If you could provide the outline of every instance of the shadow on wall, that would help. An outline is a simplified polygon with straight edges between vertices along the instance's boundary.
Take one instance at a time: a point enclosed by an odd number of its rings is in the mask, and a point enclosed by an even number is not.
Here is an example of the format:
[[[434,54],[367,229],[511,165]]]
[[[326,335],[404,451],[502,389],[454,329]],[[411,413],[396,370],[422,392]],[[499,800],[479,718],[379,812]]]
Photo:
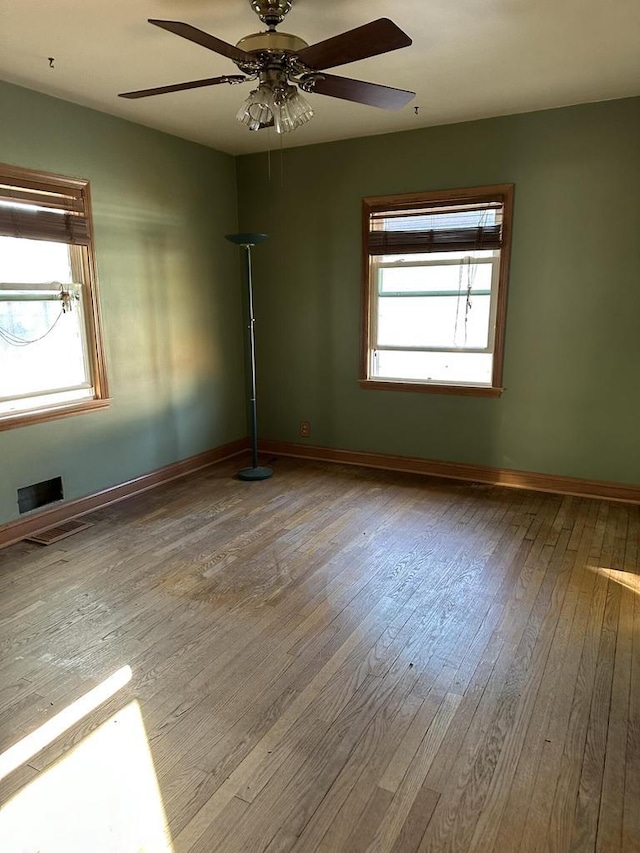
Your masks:
[[[171,247],[166,230],[145,229],[142,235],[143,254],[145,269],[142,281],[143,289],[143,307],[148,306],[147,316],[152,321],[147,324],[150,365],[150,384],[152,393],[163,400],[166,410],[171,411],[175,409],[175,398],[173,376],[175,356],[172,350],[174,341],[171,327],[173,306],[173,301],[170,297],[170,254],[175,251],[175,247]],[[171,417],[165,425],[159,438],[161,455],[171,454],[175,457],[178,452],[178,436],[175,419]]]
[[[341,418],[340,412],[335,410],[336,382],[335,362],[345,344],[335,314],[342,309],[337,305],[333,288],[329,287],[328,254],[330,247],[304,238],[304,229],[320,229],[323,223],[314,220],[314,210],[306,210],[303,223],[290,223],[286,232],[275,230],[267,243],[254,253],[254,290],[255,294],[259,437],[289,440],[299,438],[299,420],[311,420],[313,444],[321,434],[324,441],[330,441]],[[331,268],[340,262],[332,258]],[[288,410],[289,417],[283,420],[283,413]],[[281,218],[281,210],[272,215]]]
[[[193,430],[210,439],[220,425],[221,406],[216,407],[217,396],[228,399],[221,355],[223,348],[210,328],[215,295],[210,268],[198,272],[198,265],[207,266],[190,251],[183,223],[174,215],[160,216],[141,211],[102,210],[98,235],[98,260],[107,342],[109,376],[114,405],[124,413],[127,420],[140,418],[141,412],[147,420],[149,445],[146,455],[162,460],[179,457],[202,449],[182,446]]]

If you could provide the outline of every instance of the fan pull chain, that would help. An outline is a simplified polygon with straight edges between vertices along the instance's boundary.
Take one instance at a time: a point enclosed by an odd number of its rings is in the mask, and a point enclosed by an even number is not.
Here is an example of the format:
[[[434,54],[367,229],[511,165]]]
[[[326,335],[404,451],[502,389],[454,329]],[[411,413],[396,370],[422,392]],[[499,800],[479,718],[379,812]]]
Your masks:
[[[284,135],[280,134],[280,187],[283,188],[284,184],[284,170],[283,147],[283,136]]]
[[[267,129],[268,135],[268,148],[267,152],[268,168],[268,182],[271,183],[271,137],[270,128]]]

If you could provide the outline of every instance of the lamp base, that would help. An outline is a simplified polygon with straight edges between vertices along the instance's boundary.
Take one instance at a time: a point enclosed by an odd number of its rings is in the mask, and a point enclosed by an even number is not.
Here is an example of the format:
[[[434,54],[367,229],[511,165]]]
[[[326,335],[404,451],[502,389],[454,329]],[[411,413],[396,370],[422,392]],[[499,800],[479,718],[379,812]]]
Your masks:
[[[238,478],[242,480],[249,481],[263,480],[271,477],[273,472],[269,467],[249,467],[240,470],[238,473]]]

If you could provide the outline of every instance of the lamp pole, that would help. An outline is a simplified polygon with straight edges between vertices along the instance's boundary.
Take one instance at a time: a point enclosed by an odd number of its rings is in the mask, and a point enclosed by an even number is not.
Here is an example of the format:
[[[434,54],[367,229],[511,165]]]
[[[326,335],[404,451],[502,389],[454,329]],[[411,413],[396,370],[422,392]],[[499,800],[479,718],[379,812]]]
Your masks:
[[[256,360],[255,355],[255,320],[253,300],[251,249],[266,240],[268,235],[256,233],[240,233],[236,234],[226,235],[226,239],[244,249],[244,253],[248,291],[248,318],[250,377],[251,438],[252,446],[252,467],[242,469],[237,473],[240,479],[249,481],[266,479],[272,476],[272,469],[258,465],[257,430]]]

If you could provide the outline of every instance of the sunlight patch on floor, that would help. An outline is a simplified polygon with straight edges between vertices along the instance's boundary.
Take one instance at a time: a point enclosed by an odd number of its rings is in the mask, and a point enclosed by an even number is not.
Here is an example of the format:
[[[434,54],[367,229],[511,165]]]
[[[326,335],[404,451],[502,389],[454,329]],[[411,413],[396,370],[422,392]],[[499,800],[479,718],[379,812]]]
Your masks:
[[[3,752],[0,756],[0,780],[18,767],[27,762],[40,751],[88,714],[97,708],[130,681],[132,674],[130,666],[124,666],[100,684],[69,705],[37,729]]]
[[[174,853],[139,705],[135,699],[89,735],[76,747],[25,787],[0,810],[0,850],[4,853],[139,853]]]
[[[588,568],[607,578],[616,582],[637,594],[640,594],[640,575],[628,571],[616,570],[600,566],[590,565]]]

